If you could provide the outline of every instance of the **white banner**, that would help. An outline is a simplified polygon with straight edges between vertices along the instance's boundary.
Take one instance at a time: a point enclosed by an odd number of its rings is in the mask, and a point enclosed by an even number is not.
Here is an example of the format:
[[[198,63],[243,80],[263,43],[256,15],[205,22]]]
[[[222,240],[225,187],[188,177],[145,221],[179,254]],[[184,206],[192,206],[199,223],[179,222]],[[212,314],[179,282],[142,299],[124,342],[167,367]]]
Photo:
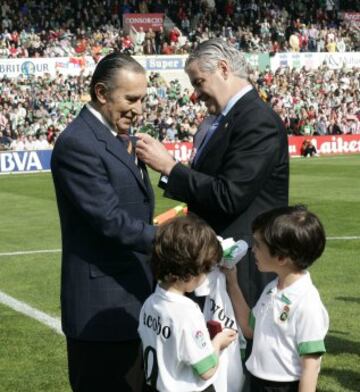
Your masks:
[[[50,170],[50,162],[52,150],[39,150],[35,151],[0,151],[0,174],[19,173],[29,172],[46,171]]]
[[[43,76],[47,73],[54,77],[58,73],[76,76],[82,72],[86,74],[92,73],[95,66],[95,62],[91,56],[87,56],[83,57],[70,57],[48,58],[32,58],[10,59],[0,59],[0,79],[5,76],[9,78],[15,78],[21,76],[29,77],[32,76]]]
[[[34,76],[43,76],[47,73],[54,77],[58,73],[65,75],[70,75],[77,76],[81,73],[88,75],[93,73],[96,65],[92,56],[84,56],[82,57],[68,57],[44,58],[0,59],[0,79],[5,76],[9,78],[15,78],[21,76],[27,77]],[[187,55],[151,55],[149,56],[134,56],[135,59],[145,68],[147,72],[159,72],[167,81],[178,79],[190,87],[190,83],[184,71],[184,67]],[[247,56],[249,62],[263,70],[269,63],[269,58],[268,54],[256,54]]]
[[[270,61],[271,63],[271,70],[275,71],[279,68],[283,67],[296,68],[300,68],[305,67],[309,69],[315,69],[324,64],[333,69],[360,67],[360,52],[349,52],[341,53],[337,52],[333,53],[323,52],[319,53],[305,52],[296,53],[292,52],[287,52],[285,53],[278,53],[273,56]]]

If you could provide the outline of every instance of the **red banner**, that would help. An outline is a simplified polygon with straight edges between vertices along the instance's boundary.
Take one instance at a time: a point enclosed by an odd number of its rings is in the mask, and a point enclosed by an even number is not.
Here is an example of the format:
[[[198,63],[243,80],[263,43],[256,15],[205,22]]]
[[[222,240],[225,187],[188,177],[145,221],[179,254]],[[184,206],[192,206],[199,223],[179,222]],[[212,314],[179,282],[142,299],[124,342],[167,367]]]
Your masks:
[[[360,153],[360,134],[354,135],[340,135],[318,136],[289,136],[288,140],[289,142],[289,155],[292,157],[296,157],[300,156],[300,151],[302,143],[306,139],[310,140],[315,147],[320,156]],[[188,142],[170,143],[168,142],[164,144],[169,152],[173,155],[176,160],[183,162],[187,162],[191,155],[192,147],[192,143]]]
[[[139,27],[143,27],[143,28],[146,33],[151,27],[153,31],[158,31],[163,26],[164,22],[164,13],[139,14],[141,13],[128,13],[123,15],[123,24],[124,30],[128,32],[132,26],[139,32]]]
[[[317,151],[320,156],[332,155],[349,154],[360,153],[360,135],[330,135],[328,136],[310,136],[305,137],[299,136],[289,136],[289,152],[290,156],[300,156],[300,151],[302,143],[306,139],[310,140],[315,147]]]
[[[178,161],[184,162],[188,162],[190,158],[192,150],[192,143],[190,142],[181,142],[175,143],[169,142],[165,142],[164,144],[167,149],[172,156]]]

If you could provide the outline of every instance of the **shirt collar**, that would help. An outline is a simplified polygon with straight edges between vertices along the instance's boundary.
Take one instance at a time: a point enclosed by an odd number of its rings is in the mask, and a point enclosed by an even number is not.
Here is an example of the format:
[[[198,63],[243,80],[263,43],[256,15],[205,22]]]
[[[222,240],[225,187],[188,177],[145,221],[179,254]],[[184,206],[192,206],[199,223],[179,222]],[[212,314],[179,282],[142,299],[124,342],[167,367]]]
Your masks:
[[[162,298],[172,302],[178,302],[186,304],[190,303],[194,304],[196,303],[184,295],[183,295],[170,291],[162,289],[158,283],[155,290],[155,294],[160,296]]]
[[[312,282],[310,274],[308,271],[305,271],[303,276],[302,276],[289,286],[282,290],[277,290],[277,286],[278,278],[274,280],[274,286],[266,293],[272,294],[276,294],[276,298],[281,301],[289,305],[295,301],[298,297],[303,297],[304,293],[308,291],[310,286],[312,286]]]
[[[230,99],[221,113],[225,117],[236,103],[239,100],[247,93],[253,89],[253,86],[250,84],[243,88]]]
[[[105,118],[98,110],[93,107],[91,103],[87,103],[86,106],[86,107],[101,123],[106,126],[109,130],[115,137],[117,136],[117,132],[113,129]]]

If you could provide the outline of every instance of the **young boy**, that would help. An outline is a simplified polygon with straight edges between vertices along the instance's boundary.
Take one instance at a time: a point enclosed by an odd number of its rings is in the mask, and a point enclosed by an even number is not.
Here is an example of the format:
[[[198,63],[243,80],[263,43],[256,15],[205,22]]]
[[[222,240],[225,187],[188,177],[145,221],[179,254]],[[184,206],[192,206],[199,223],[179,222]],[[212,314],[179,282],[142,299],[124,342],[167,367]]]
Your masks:
[[[279,276],[266,286],[255,307],[250,311],[237,282],[235,269],[227,273],[227,285],[229,294],[233,303],[234,311],[245,337],[253,339],[252,353],[246,362],[246,366],[251,375],[251,392],[270,391],[315,392],[322,355],[325,351],[324,339],[328,329],[329,321],[327,312],[321,301],[318,291],[313,285],[307,268],[322,255],[326,242],[324,229],[318,217],[302,206],[276,208],[258,216],[253,223],[253,249],[258,269],[263,272],[274,272]]]
[[[207,275],[205,280],[194,292],[195,296],[199,296],[205,298],[202,310],[203,314],[208,325],[210,336],[220,330],[227,328],[235,329],[238,333],[238,337],[227,349],[222,351],[219,358],[219,364],[213,384],[216,391],[223,392],[238,392],[242,391],[244,380],[242,360],[242,354],[245,353],[246,345],[246,341],[237,322],[231,301],[226,289],[226,279],[224,274],[222,273],[221,268],[233,268],[247,254],[248,246],[246,242],[241,240],[236,242],[231,238],[224,239],[218,237],[223,249],[223,257],[220,263]]]
[[[199,391],[215,391],[212,385],[218,364],[219,352],[237,338],[236,330],[225,329],[214,337],[211,342],[204,317],[198,305],[184,295],[195,290],[203,281],[207,273],[222,259],[222,249],[214,231],[204,222],[194,217],[179,217],[165,223],[159,227],[156,235],[152,260],[153,271],[158,283],[156,290],[145,302],[141,311],[138,330],[143,344],[144,365],[146,381],[152,391],[186,392]]]

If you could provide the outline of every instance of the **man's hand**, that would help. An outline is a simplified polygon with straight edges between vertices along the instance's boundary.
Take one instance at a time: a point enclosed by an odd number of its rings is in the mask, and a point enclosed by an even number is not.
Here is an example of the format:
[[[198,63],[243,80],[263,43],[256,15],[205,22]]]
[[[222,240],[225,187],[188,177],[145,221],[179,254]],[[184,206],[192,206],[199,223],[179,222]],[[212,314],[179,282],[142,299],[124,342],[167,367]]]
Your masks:
[[[157,140],[156,140],[147,134],[140,133],[136,135],[137,139],[136,146],[136,156],[154,170],[168,176],[176,163],[163,144]]]

